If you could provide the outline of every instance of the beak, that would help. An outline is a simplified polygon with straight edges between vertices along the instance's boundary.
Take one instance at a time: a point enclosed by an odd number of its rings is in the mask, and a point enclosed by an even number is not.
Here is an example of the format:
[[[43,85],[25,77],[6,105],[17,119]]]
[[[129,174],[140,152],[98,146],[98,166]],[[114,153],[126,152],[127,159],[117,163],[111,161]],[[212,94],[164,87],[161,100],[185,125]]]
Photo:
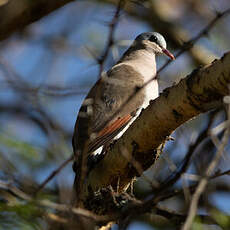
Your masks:
[[[166,49],[162,48],[162,52],[170,58],[170,59],[175,60],[175,57],[174,56],[171,52]]]

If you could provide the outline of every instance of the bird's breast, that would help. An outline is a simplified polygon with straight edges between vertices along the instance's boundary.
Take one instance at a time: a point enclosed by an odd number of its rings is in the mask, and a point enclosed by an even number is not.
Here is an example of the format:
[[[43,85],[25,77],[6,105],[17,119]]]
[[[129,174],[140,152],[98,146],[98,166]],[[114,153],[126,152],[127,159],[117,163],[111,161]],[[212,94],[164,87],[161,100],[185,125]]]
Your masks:
[[[153,80],[151,81],[145,86],[144,91],[145,91],[144,96],[145,94],[144,100],[142,106],[142,108],[146,108],[149,104],[149,101],[152,100],[153,100],[159,96],[159,91],[158,84],[157,80]]]

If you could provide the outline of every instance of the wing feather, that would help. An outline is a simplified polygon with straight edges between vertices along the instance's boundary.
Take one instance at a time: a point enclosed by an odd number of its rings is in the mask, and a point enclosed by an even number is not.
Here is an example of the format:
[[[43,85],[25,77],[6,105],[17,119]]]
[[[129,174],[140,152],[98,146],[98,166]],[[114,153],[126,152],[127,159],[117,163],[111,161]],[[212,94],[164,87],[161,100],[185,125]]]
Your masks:
[[[110,125],[107,126],[99,132],[96,138],[90,142],[89,147],[89,152],[93,152],[94,151],[101,146],[107,143],[108,143],[127,125],[132,118],[133,117],[129,114],[125,116],[116,120]]]
[[[89,143],[89,152],[92,152],[101,146],[111,141],[128,123],[137,110],[142,104],[144,100],[144,89],[135,94],[137,87],[143,86],[143,81],[139,74],[130,66],[124,64],[122,65],[115,66],[109,71],[108,71],[105,77],[100,78],[91,90],[86,98],[91,100],[92,104],[83,105],[80,110],[84,112],[91,111],[93,113],[84,117],[79,116],[76,122],[73,141],[74,152],[78,150],[82,151],[86,142],[92,133],[96,133],[96,138]],[[134,94],[136,95],[127,103],[126,103],[129,97]],[[84,108],[91,105],[91,109]]]

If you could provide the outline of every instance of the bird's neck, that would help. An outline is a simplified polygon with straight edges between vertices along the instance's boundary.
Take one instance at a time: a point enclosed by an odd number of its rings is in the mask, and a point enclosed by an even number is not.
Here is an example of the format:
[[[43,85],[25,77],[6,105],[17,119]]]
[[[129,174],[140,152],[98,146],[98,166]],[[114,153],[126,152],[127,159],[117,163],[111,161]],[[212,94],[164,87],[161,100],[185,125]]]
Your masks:
[[[150,50],[142,49],[135,49],[135,47],[130,47],[125,53],[121,59],[118,63],[119,64],[126,64],[133,67],[133,68],[143,76],[144,80],[145,83],[156,75],[156,64],[155,55],[154,53],[149,51]]]

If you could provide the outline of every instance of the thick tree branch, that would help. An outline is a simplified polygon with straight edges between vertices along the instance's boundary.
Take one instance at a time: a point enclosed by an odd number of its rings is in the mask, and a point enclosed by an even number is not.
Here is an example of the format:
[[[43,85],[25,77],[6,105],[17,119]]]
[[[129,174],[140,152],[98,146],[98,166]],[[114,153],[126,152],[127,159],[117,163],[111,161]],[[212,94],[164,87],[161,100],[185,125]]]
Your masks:
[[[14,32],[15,32],[19,30],[41,18],[46,15],[70,2],[74,1],[72,0],[48,0],[50,1],[42,0],[31,1],[25,0],[11,0],[7,2],[7,3],[0,7],[0,40],[4,40],[5,39]]]
[[[176,85],[170,88],[165,89],[159,98],[151,102],[149,107],[143,111],[141,115],[121,138],[112,146],[103,160],[90,172],[87,185],[94,191],[112,184],[115,189],[119,181],[119,191],[124,190],[134,177],[140,173],[136,166],[137,164],[139,169],[145,170],[154,163],[155,152],[153,150],[157,148],[172,132],[182,124],[194,117],[202,113],[218,107],[222,102],[222,97],[229,94],[228,85],[230,82],[230,51],[219,60],[215,60],[211,64],[195,70],[184,79],[183,79]]]

